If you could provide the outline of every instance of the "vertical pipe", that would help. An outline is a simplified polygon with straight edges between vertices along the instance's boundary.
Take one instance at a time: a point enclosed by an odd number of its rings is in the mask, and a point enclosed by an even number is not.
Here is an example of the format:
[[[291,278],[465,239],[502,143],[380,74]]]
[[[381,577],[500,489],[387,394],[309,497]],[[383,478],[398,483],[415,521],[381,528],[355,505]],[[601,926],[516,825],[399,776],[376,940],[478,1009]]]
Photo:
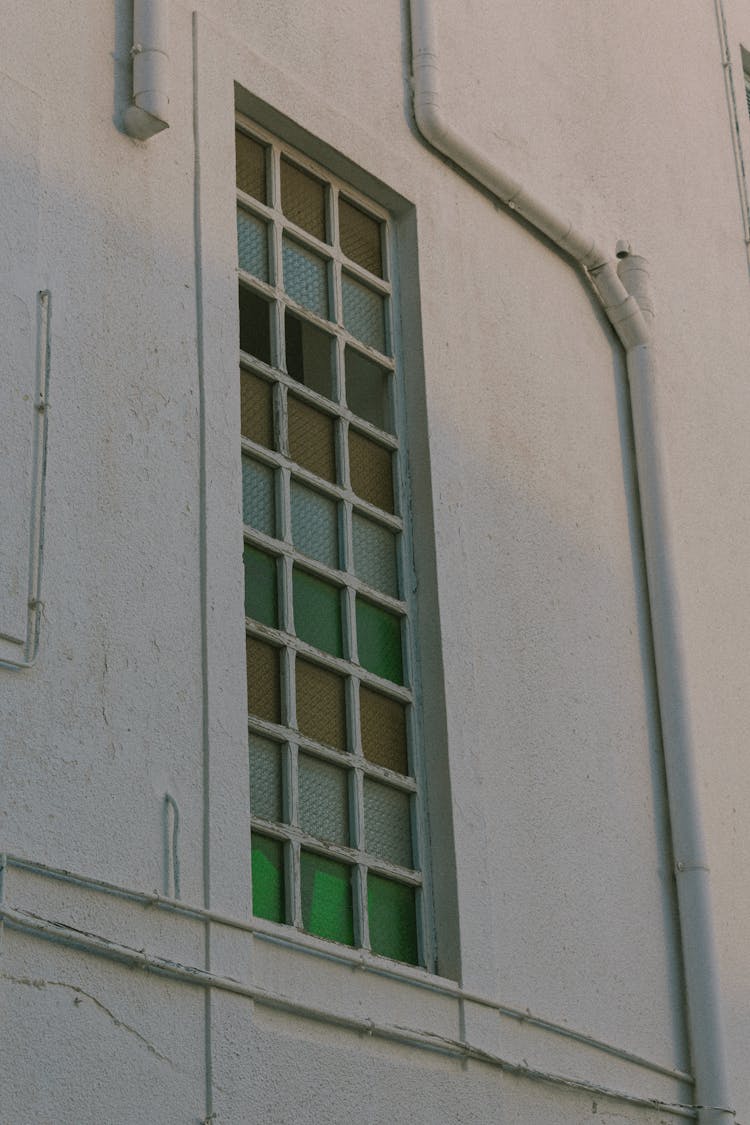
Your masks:
[[[168,9],[167,0],[133,0],[133,43],[131,51],[132,63],[133,103],[124,113],[124,126],[129,135],[137,139],[145,140],[168,127],[169,98],[168,89]]]

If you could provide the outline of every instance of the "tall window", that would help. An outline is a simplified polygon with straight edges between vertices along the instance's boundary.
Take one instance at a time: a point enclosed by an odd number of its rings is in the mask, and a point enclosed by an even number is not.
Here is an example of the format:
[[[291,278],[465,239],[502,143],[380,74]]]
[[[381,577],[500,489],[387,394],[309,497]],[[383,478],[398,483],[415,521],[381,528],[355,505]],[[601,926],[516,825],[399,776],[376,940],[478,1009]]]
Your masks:
[[[258,128],[239,121],[236,134],[246,639],[251,798],[253,909],[256,916],[408,963],[425,964],[423,881],[409,594],[411,590],[398,368],[395,358],[391,243],[387,213]]]

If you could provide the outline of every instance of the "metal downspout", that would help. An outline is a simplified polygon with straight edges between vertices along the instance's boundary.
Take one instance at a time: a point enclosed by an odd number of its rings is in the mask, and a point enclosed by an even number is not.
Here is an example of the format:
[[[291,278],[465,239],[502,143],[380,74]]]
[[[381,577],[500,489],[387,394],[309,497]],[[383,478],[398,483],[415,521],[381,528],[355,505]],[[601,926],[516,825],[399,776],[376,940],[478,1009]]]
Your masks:
[[[730,1105],[708,867],[695,775],[695,758],[684,677],[684,656],[674,578],[673,547],[666,502],[661,441],[654,390],[656,372],[651,333],[653,318],[645,261],[618,244],[619,266],[591,240],[490,161],[443,117],[439,93],[439,66],[431,0],[410,0],[414,113],[418,129],[429,145],[445,155],[567,254],[587,275],[625,350],[633,420],[650,613],[654,644],[658,695],[685,980],[688,1030],[695,1086],[694,1095],[701,1125],[730,1125],[736,1116]]]

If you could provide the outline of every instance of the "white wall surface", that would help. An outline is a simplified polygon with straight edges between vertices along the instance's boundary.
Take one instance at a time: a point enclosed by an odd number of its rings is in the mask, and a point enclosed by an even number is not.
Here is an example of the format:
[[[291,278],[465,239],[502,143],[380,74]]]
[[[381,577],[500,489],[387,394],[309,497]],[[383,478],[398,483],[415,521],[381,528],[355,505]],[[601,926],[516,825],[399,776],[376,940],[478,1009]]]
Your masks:
[[[0,56],[4,106],[0,307],[20,310],[0,327],[10,374],[0,390],[0,455],[3,459],[0,632],[23,628],[31,429],[22,397],[33,384],[35,291],[52,292],[51,395],[41,653],[31,672],[0,671],[2,797],[0,849],[142,892],[164,891],[163,794],[180,805],[182,899],[246,921],[249,901],[235,280],[233,83],[315,139],[309,154],[344,174],[397,211],[403,255],[410,422],[418,549],[433,808],[452,809],[452,833],[436,815],[431,828],[440,863],[442,968],[457,960],[466,989],[678,1070],[690,1069],[623,356],[583,280],[556,252],[420,143],[409,115],[407,6],[397,3],[232,0],[171,8],[171,128],[144,145],[123,135],[129,42],[128,4],[80,0],[62,10],[9,4]],[[750,789],[743,753],[749,724],[745,664],[749,628],[748,267],[714,4],[579,2],[562,7],[474,0],[440,5],[436,23],[451,120],[500,164],[608,247],[624,236],[650,260],[655,290],[661,411],[692,717],[714,885],[733,1091],[740,1118],[748,1116],[750,898],[744,881]],[[0,967],[7,992],[8,1121],[197,1123],[206,1113],[206,1052],[218,1122],[488,1122],[674,1121],[673,1115],[387,1041],[215,990],[207,1020],[203,988],[112,962],[72,936],[73,929],[197,970],[208,966],[203,923],[10,867],[4,902],[67,926],[60,945],[6,926]],[[498,1013],[267,943],[235,926],[211,925],[211,970],[298,1005],[468,1041],[506,1060],[663,1103],[690,1100],[687,1084]],[[738,46],[750,43],[747,5],[725,0],[746,159],[750,148]],[[200,477],[201,383],[206,443],[206,652],[201,643]]]

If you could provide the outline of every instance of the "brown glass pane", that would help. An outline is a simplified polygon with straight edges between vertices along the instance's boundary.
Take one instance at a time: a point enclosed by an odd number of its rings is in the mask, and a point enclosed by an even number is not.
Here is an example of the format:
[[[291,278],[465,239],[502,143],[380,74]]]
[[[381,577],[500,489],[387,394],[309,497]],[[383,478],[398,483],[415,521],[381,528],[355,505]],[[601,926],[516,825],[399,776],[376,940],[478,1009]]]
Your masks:
[[[273,431],[273,397],[271,384],[249,372],[241,369],[241,431],[243,436],[268,448],[274,448]]]
[[[271,360],[270,303],[251,290],[239,285],[240,350],[269,364]]]
[[[323,479],[334,482],[336,478],[335,461],[334,423],[331,417],[290,395],[288,399],[288,435],[290,456],[294,460]]]
[[[350,428],[349,437],[350,471],[352,488],[357,494],[377,507],[392,513],[394,509],[392,459],[391,451],[381,446]]]
[[[281,164],[281,192],[283,212],[291,221],[321,240],[325,240],[326,235],[325,194],[325,186],[320,182],[296,166],[282,159]]]
[[[279,650],[253,637],[246,635],[246,648],[248,709],[251,714],[271,722],[277,723],[281,722],[281,704],[280,695],[281,683]]]
[[[235,135],[236,141],[236,162],[237,184],[239,189],[264,203],[267,203],[266,172],[266,151],[265,147],[238,130]]]
[[[382,278],[383,272],[381,236],[381,224],[377,221],[341,197],[339,203],[340,233],[341,246],[345,255],[368,271]]]
[[[364,756],[373,763],[403,774],[408,774],[405,709],[402,704],[361,685],[360,690],[360,709],[362,748]]]
[[[308,737],[340,750],[346,750],[346,727],[345,682],[341,676],[307,661],[298,658],[296,664],[297,700],[297,715],[299,731]]]

